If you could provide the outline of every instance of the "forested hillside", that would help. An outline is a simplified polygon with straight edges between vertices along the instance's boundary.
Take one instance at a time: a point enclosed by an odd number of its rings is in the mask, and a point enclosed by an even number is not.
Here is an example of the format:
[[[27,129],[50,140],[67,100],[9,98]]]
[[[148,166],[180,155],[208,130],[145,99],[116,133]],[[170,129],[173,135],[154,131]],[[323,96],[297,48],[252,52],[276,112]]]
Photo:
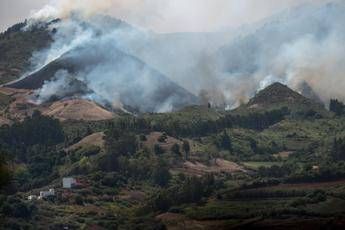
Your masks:
[[[143,114],[139,116],[123,114],[111,120],[99,121],[61,121],[43,115],[37,111],[30,116],[9,126],[2,126],[0,130],[2,160],[1,171],[1,210],[2,226],[6,229],[46,226],[57,229],[67,226],[72,229],[87,228],[153,229],[180,228],[186,224],[192,229],[202,226],[207,229],[250,226],[254,228],[275,225],[285,228],[302,224],[306,226],[343,226],[341,220],[344,213],[345,196],[344,117],[331,112],[325,117],[315,114],[292,116],[295,112],[282,102],[281,108],[254,111],[249,104],[247,110],[223,112],[210,107],[196,106],[172,113],[160,114]],[[51,188],[55,188],[55,195],[37,200],[28,200],[29,196],[36,195]],[[69,177],[77,178],[78,186],[70,188],[62,188],[62,179]]]

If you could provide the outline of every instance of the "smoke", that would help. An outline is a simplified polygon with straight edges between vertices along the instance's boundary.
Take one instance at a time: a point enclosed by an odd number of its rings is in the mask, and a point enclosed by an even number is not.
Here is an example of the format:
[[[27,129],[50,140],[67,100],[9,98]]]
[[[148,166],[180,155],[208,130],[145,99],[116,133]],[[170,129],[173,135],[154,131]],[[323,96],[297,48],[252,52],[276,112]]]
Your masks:
[[[281,79],[287,82],[287,84],[296,89],[298,89],[299,85],[305,81],[313,88],[322,99],[326,102],[331,98],[337,98],[345,100],[344,86],[345,86],[344,76],[345,70],[345,59],[344,34],[339,34],[340,30],[332,31],[326,38],[319,40],[313,36],[307,35],[291,43],[284,46],[277,60],[274,64],[274,69],[277,69],[277,76],[285,76]]]
[[[286,84],[296,90],[300,90],[303,84],[307,83],[318,95],[326,104],[330,98],[336,97],[340,99],[345,100],[344,86],[345,56],[343,44],[345,40],[345,25],[342,23],[345,19],[344,15],[345,5],[343,1],[331,1],[330,3],[324,4],[311,4],[298,7],[272,18],[266,20],[262,26],[254,32],[236,39],[231,43],[220,50],[218,54],[221,73],[226,75],[223,87],[239,86],[245,89],[240,91],[240,95],[232,93],[230,97],[238,101],[242,98],[248,99],[258,90],[262,89],[272,83],[278,81]]]
[[[48,21],[57,18],[63,19],[50,25],[51,30],[56,29],[51,46],[46,50],[35,53],[32,58],[33,72],[37,72],[56,60],[63,59],[79,68],[52,73],[51,79],[46,81],[42,88],[36,91],[37,102],[41,103],[48,100],[53,96],[61,97],[78,93],[83,97],[114,107],[129,106],[140,111],[167,112],[182,106],[199,102],[189,92],[199,96],[203,103],[210,102],[215,105],[228,108],[232,108],[246,101],[259,90],[276,81],[282,82],[297,90],[305,83],[311,86],[324,102],[333,97],[345,99],[343,75],[345,66],[345,51],[343,46],[345,35],[345,29],[343,25],[345,4],[340,1],[324,4],[315,1],[283,12],[254,25],[234,30],[229,30],[207,33],[160,34],[131,26],[119,20],[104,16],[99,16],[99,12],[107,14],[115,7],[122,18],[135,18],[134,13],[140,8],[146,13],[153,10],[158,13],[149,14],[151,23],[162,18],[161,14],[174,15],[176,11],[187,4],[189,9],[194,8],[191,2],[187,3],[178,1],[164,5],[155,1],[141,1],[131,0],[126,2],[122,1],[90,1],[88,5],[83,1],[63,1],[55,2],[32,15],[32,22]],[[207,23],[210,17],[208,11],[196,10],[198,15],[191,16],[192,20],[204,14],[204,20],[188,22],[194,24],[194,28]],[[246,4],[257,4],[249,1],[239,2],[228,1],[232,9],[247,8]],[[221,1],[214,1],[208,8],[221,8]],[[296,4],[295,0],[288,4]],[[125,11],[132,8],[133,12]],[[142,18],[140,13],[137,18]]]
[[[133,41],[145,38],[147,32],[133,27],[121,21],[107,16],[95,15],[85,18],[74,12],[69,18],[50,24],[50,29],[57,31],[52,35],[54,40],[49,48],[34,54],[32,58],[34,69],[27,78],[45,78],[42,88],[36,90],[36,102],[41,103],[47,101],[51,98],[60,98],[64,95],[68,96],[75,95],[93,100],[106,106],[117,108],[124,106],[130,107],[132,110],[146,112],[165,112],[198,102],[197,98],[162,74],[139,59],[127,53]],[[62,73],[59,69],[66,70]]]
[[[83,95],[90,92],[85,85],[78,81],[74,78],[70,76],[69,72],[66,70],[60,70],[56,72],[54,76],[50,81],[46,81],[42,87],[35,92],[36,98],[32,98],[33,102],[40,104],[44,102],[52,100],[61,99],[68,96],[75,96],[80,93],[84,93],[80,95]]]
[[[64,19],[70,17],[72,13],[76,12],[80,15],[86,18],[99,13],[105,13],[112,5],[112,0],[72,0],[74,1],[66,0],[55,0],[50,2],[50,4],[46,5],[41,9],[37,11],[33,11],[30,16],[30,19],[34,21],[45,21],[52,20],[57,18]]]

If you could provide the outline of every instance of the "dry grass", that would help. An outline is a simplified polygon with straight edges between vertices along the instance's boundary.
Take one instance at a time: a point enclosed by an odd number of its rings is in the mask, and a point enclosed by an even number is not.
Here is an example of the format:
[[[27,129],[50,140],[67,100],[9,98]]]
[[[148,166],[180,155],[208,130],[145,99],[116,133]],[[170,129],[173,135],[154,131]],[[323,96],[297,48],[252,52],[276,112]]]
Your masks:
[[[99,133],[94,133],[82,139],[82,140],[75,144],[71,146],[66,150],[68,151],[72,151],[79,148],[86,146],[97,146],[101,148],[105,147],[104,146],[104,133],[102,132],[97,132]]]
[[[293,154],[295,152],[291,151],[282,151],[284,152],[279,152],[279,153],[272,155],[276,158],[280,158],[279,157],[284,159],[289,158],[289,156]]]
[[[114,118],[114,114],[106,110],[95,103],[87,100],[77,99],[72,99],[70,100],[64,100],[55,102],[48,107],[43,109],[43,114],[46,115],[55,117],[63,121],[66,120],[76,120],[95,121],[106,120]]]
[[[239,172],[247,172],[244,168],[237,164],[223,159],[217,159],[211,160],[210,164],[208,165],[202,164],[204,163],[187,161],[182,165],[182,167],[174,169],[173,171],[181,172],[189,175],[200,176],[211,173],[219,174],[220,173],[225,173],[229,174]]]

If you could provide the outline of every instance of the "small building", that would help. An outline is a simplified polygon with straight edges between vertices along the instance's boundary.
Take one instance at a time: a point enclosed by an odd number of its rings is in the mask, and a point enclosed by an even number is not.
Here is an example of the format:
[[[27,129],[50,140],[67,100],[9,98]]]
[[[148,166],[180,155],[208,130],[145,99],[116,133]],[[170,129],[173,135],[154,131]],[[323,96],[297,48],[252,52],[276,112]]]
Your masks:
[[[55,190],[53,189],[49,189],[49,191],[40,191],[40,195],[39,195],[38,199],[42,199],[44,198],[51,197],[55,196]]]
[[[321,170],[320,169],[320,166],[316,165],[314,165],[313,167],[312,165],[312,170],[317,171]]]
[[[74,178],[71,177],[67,178],[63,178],[62,184],[63,182],[63,188],[67,188],[69,189],[75,187],[77,184],[77,180]]]
[[[38,197],[35,195],[29,195],[28,198],[29,201],[36,200],[37,200]]]

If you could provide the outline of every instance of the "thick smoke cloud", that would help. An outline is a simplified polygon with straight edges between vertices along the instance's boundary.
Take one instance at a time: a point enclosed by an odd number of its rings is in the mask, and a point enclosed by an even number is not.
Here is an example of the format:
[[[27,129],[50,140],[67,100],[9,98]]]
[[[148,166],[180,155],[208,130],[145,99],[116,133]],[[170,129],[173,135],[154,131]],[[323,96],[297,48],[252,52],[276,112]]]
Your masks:
[[[87,15],[98,13],[106,13],[126,21],[134,25],[151,29],[160,32],[202,32],[219,30],[232,27],[232,28],[255,22],[260,20],[287,8],[305,3],[313,3],[327,0],[285,0],[283,1],[269,0],[187,0],[100,0],[40,0],[41,4],[44,2],[51,3],[42,9],[32,13],[32,17],[45,17],[53,15],[61,18],[68,16],[70,11],[81,10]],[[25,0],[27,9],[30,2],[35,9],[37,0]],[[16,9],[20,8],[20,4],[16,3]],[[1,2],[0,7],[7,8]],[[15,2],[19,0],[11,0],[11,2]]]
[[[129,106],[133,110],[149,112],[165,112],[198,102],[197,98],[175,83],[134,56],[127,53],[132,40],[144,39],[146,32],[132,27],[124,22],[105,16],[95,15],[86,18],[77,12],[73,12],[67,19],[52,23],[50,27],[50,31],[57,31],[52,35],[54,41],[48,49],[35,53],[32,58],[34,69],[28,77],[43,75],[47,78],[42,88],[36,90],[36,102],[41,103],[54,98],[59,98],[72,95],[90,99],[109,107],[125,109],[123,106]],[[57,67],[62,71],[55,72]]]
[[[310,85],[326,104],[331,97],[335,97],[345,100],[345,95],[343,88],[345,83],[343,78],[344,74],[345,53],[343,44],[345,40],[345,26],[343,22],[345,18],[343,13],[345,9],[345,3],[342,1],[332,1],[327,4],[322,4],[306,5],[299,7],[266,21],[264,25],[254,32],[246,36],[239,38],[219,51],[222,73],[226,75],[229,79],[234,78],[228,82],[229,86],[238,85],[236,81],[245,81],[240,85],[244,86],[243,94],[237,95],[233,98],[240,97],[247,98],[253,95],[258,89],[263,88],[276,81],[282,82],[297,90],[306,82]]]
[[[57,16],[62,17],[62,21],[51,26],[58,29],[50,49],[33,54],[32,63],[37,71],[52,61],[71,53],[78,56],[78,63],[88,63],[83,60],[89,57],[90,53],[76,52],[81,47],[93,47],[100,61],[70,75],[87,86],[92,93],[82,95],[102,103],[108,103],[116,107],[126,104],[134,105],[142,110],[163,112],[172,110],[181,97],[175,94],[158,103],[157,89],[166,84],[165,75],[194,94],[199,95],[203,102],[211,102],[216,105],[231,108],[245,101],[259,90],[276,81],[284,82],[298,91],[307,82],[325,102],[333,97],[345,99],[343,75],[345,55],[343,44],[345,39],[344,16],[345,4],[341,1],[332,1],[328,4],[316,1],[285,11],[260,23],[235,30],[218,31],[214,33],[170,34],[157,34],[97,15],[110,1],[105,1],[93,7],[94,11],[80,7],[77,0],[75,4],[47,8],[33,16],[34,21],[52,19]],[[47,100],[50,91],[70,92],[60,85],[66,84],[66,77],[56,77],[36,93],[40,102]],[[116,59],[116,55],[109,54],[121,52],[140,59],[163,74],[152,74],[152,69],[146,65],[138,67],[137,62],[129,58]],[[121,9],[125,8],[123,1],[115,1]],[[164,7],[159,4],[153,4],[158,11]],[[189,99],[182,102],[187,103],[196,100]],[[181,6],[178,0],[173,7]],[[133,0],[126,4],[138,3]],[[133,89],[141,89],[137,94]],[[244,1],[242,7],[250,1]],[[134,75],[138,78],[130,77]]]

